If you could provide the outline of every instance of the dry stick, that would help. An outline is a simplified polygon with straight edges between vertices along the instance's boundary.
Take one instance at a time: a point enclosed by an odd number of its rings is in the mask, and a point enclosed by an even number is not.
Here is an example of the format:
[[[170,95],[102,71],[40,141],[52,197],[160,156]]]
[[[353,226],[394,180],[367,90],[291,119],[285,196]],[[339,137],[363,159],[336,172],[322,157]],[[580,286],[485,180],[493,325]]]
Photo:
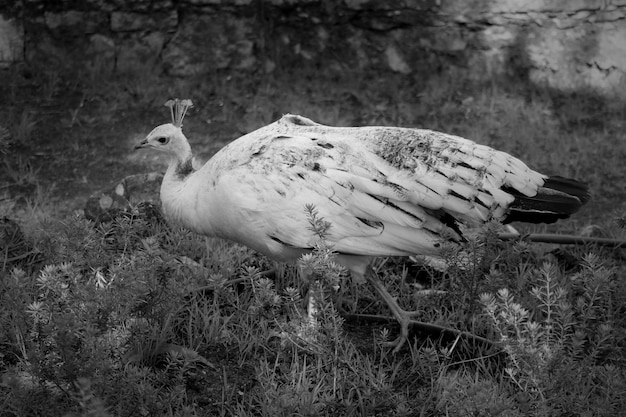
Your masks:
[[[532,242],[546,243],[563,244],[583,245],[588,244],[594,244],[607,247],[616,248],[626,248],[626,240],[618,239],[591,237],[563,234],[530,234],[524,235],[513,233],[498,233],[498,238],[505,241],[522,239],[523,240],[528,240]]]
[[[410,324],[417,328],[430,333],[439,333],[450,336],[461,337],[483,343],[492,346],[496,345],[498,343],[477,335],[464,331],[432,323],[418,321],[416,320],[410,320]],[[354,314],[348,313],[341,316],[346,319],[357,320],[375,321],[384,322],[394,322],[396,319],[390,316],[375,315],[369,314]]]

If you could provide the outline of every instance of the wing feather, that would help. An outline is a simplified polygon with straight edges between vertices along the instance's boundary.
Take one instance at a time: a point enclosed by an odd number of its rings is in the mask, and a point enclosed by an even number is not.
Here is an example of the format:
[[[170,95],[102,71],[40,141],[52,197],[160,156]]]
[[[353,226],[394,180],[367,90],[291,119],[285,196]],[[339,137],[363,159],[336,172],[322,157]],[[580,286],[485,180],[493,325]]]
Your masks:
[[[245,219],[245,225],[222,227],[221,234],[278,258],[295,248],[304,250],[312,246],[316,238],[310,230],[304,209],[306,205],[313,204],[321,216],[332,224],[328,238],[337,251],[346,254],[378,256],[383,255],[436,254],[442,238],[459,240],[458,225],[474,226],[492,219],[502,219],[515,197],[504,190],[509,187],[524,195],[534,195],[546,177],[530,169],[522,162],[506,154],[463,138],[427,130],[377,127],[351,128],[337,128],[309,123],[296,123],[298,116],[287,116],[276,123],[251,134],[231,144],[229,160],[224,157],[213,165],[220,183],[213,187],[227,203],[222,207],[236,208],[240,213],[224,213],[222,217]],[[238,184],[236,189],[229,184]]]

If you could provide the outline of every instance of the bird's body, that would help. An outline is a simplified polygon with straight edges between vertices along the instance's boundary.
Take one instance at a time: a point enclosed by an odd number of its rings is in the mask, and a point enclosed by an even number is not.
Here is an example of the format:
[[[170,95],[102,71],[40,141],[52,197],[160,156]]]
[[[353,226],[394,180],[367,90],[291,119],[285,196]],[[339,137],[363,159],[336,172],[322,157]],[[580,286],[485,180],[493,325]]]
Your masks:
[[[321,125],[301,116],[286,115],[277,121],[237,139],[222,149],[198,170],[193,170],[191,149],[181,129],[184,109],[173,123],[156,127],[138,147],[151,147],[168,152],[172,158],[160,189],[163,209],[167,218],[200,234],[219,237],[238,242],[279,261],[293,261],[312,249],[318,237],[311,230],[305,207],[313,204],[321,218],[331,223],[326,239],[338,254],[337,261],[348,269],[357,280],[365,275],[372,256],[438,255],[443,242],[463,242],[463,232],[492,220],[503,222],[518,220],[536,222],[552,222],[574,213],[589,197],[586,187],[579,182],[559,177],[549,177],[532,170],[514,156],[456,136],[428,130],[391,127],[332,127]],[[380,283],[371,280],[403,325],[403,335],[406,339],[408,312],[402,311]]]
[[[161,197],[165,214],[169,219],[203,235],[217,236],[241,243],[276,260],[293,261],[313,247],[316,237],[309,227],[304,206],[313,204],[321,216],[332,224],[327,238],[339,255],[338,261],[357,274],[362,274],[372,256],[437,255],[442,242],[461,241],[464,228],[475,227],[492,220],[505,222],[515,217],[528,221],[554,221],[575,211],[587,198],[585,188],[579,183],[557,177],[549,178],[530,169],[521,161],[507,154],[462,138],[428,130],[390,127],[367,127],[347,128],[323,126],[299,116],[287,115],[278,121],[242,137],[227,145],[196,172],[191,167],[191,151],[187,145],[184,154],[173,156],[161,188]],[[148,137],[162,135],[157,127]],[[179,129],[169,123],[168,128]]]

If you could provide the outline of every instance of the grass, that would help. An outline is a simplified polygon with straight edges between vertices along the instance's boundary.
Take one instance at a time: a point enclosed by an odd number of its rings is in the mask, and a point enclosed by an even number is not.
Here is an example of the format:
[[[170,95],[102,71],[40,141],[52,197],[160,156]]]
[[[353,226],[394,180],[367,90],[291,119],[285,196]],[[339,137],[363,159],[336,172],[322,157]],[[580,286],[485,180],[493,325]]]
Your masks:
[[[409,344],[395,356],[383,343],[396,337],[394,322],[371,321],[338,314],[338,305],[351,313],[389,316],[387,308],[369,287],[349,284],[332,262],[332,249],[324,245],[325,222],[309,207],[311,226],[321,237],[317,252],[301,261],[306,277],[299,280],[295,266],[276,264],[244,247],[175,229],[138,207],[109,222],[94,225],[79,212],[87,195],[132,173],[146,171],[146,164],[127,156],[132,141],[169,117],[161,102],[170,97],[191,98],[196,105],[184,124],[194,147],[206,158],[225,143],[286,113],[300,113],[324,124],[420,126],[462,135],[516,154],[537,169],[588,180],[594,200],[576,217],[549,227],[551,231],[575,232],[590,225],[610,236],[623,236],[626,193],[620,185],[626,148],[623,133],[624,108],[583,96],[564,96],[515,81],[470,82],[451,70],[423,82],[421,77],[390,75],[276,71],[252,77],[218,72],[200,81],[171,80],[142,67],[136,73],[116,74],[98,62],[79,74],[22,67],[7,71],[8,85],[0,86],[0,94],[15,106],[0,108],[5,123],[0,129],[0,208],[18,223],[3,222],[0,237],[0,416],[43,415],[109,416],[142,415],[166,416],[385,415],[464,415],[491,416],[614,415],[626,407],[624,261],[620,252],[595,247],[559,248],[525,242],[499,242],[489,228],[461,248],[447,248],[449,270],[443,274],[405,259],[378,259],[373,267],[404,309],[421,311],[421,320],[489,339],[492,345],[474,339],[414,331]],[[317,327],[305,315],[307,286],[318,293]],[[546,230],[547,225],[522,230]]]

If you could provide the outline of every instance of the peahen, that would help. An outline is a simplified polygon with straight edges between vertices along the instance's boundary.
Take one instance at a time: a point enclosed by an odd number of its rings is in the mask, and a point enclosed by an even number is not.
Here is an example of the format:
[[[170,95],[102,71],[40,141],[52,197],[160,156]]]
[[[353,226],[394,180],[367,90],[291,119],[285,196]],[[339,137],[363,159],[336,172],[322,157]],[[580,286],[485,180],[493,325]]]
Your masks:
[[[169,164],[161,186],[161,200],[164,213],[168,219],[203,235],[220,237],[241,243],[278,261],[292,262],[311,250],[317,238],[309,228],[304,206],[314,205],[321,217],[332,224],[326,237],[337,253],[336,261],[348,269],[354,278],[369,281],[386,302],[401,326],[401,333],[396,342],[398,348],[406,339],[412,313],[402,309],[368,267],[372,257],[423,255],[437,257],[443,242],[463,242],[465,231],[493,220],[505,223],[514,221],[551,223],[575,213],[590,198],[587,187],[576,180],[541,174],[511,155],[460,137],[429,130],[393,127],[332,127],[319,124],[301,116],[288,114],[277,121],[250,133],[228,144],[199,169],[193,167],[191,146],[182,131],[183,117],[192,104],[190,100],[171,100],[166,103],[172,111],[172,123],[157,126],[136,148],[152,148],[169,154]]]

